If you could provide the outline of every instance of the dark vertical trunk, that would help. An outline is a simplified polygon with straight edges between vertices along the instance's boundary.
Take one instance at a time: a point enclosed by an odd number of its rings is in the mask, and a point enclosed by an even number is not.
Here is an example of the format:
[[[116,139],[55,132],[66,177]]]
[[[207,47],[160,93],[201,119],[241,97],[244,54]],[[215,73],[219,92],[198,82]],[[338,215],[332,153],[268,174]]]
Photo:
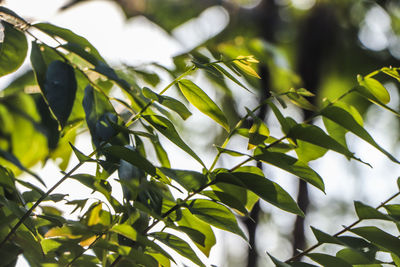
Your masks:
[[[316,94],[321,80],[323,71],[326,66],[329,55],[333,52],[336,39],[337,23],[335,15],[329,5],[325,5],[321,4],[314,7],[309,16],[306,20],[301,30],[300,29],[297,70],[302,79],[304,88]],[[296,249],[304,250],[306,244],[305,235],[305,229],[304,218],[298,216],[295,221],[293,232],[293,254],[296,254]],[[298,189],[298,196],[297,200],[300,208],[306,213],[310,203],[307,184],[300,179]],[[304,111],[305,118],[309,118],[313,113],[309,111]]]
[[[249,243],[250,247],[248,249],[247,263],[247,267],[255,267],[257,262],[258,256],[256,244],[256,232],[260,216],[261,211],[260,207],[260,203],[258,200],[250,213],[250,218],[245,218],[243,221],[248,231],[249,237]],[[259,72],[261,79],[260,104],[270,96],[270,90],[269,92],[270,84],[270,74],[267,65],[260,65]],[[265,105],[260,108],[260,109],[257,115],[261,120],[265,120],[267,113],[267,109]],[[262,170],[262,163],[258,161],[257,166]]]

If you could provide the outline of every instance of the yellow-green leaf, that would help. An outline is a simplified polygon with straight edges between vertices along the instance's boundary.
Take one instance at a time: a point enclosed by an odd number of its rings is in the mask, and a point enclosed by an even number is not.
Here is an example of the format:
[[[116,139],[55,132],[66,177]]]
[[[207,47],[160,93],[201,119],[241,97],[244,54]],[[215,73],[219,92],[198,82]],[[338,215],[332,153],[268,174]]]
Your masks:
[[[388,92],[384,86],[378,81],[372,78],[366,77],[364,78],[360,76],[358,76],[358,80],[359,84],[367,89],[369,93],[370,93],[378,100],[384,104],[386,104],[390,102],[390,96]]]
[[[181,91],[188,101],[192,104],[203,113],[218,123],[222,126],[229,132],[229,126],[226,118],[222,111],[208,95],[199,87],[190,80],[183,79],[178,82],[178,85]]]

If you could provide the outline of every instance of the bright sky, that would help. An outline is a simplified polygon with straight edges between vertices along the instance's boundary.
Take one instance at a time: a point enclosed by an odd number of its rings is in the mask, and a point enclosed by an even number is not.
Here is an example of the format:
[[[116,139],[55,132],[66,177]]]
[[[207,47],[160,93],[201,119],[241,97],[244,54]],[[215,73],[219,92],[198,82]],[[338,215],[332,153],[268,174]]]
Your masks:
[[[134,65],[144,62],[151,62],[155,61],[168,66],[172,65],[171,57],[196,45],[200,40],[213,35],[220,31],[227,23],[227,17],[223,9],[216,8],[207,10],[195,21],[191,21],[174,32],[174,38],[169,36],[161,29],[144,18],[140,17],[126,21],[120,8],[111,1],[92,1],[86,2],[62,13],[58,13],[58,8],[67,1],[59,0],[8,0],[5,5],[29,21],[47,21],[70,29],[88,39],[110,63],[117,64],[121,62]],[[343,170],[351,164],[332,153],[316,168],[326,183],[327,196],[312,188],[310,193],[321,201],[314,205],[329,207],[329,202],[331,198],[343,199],[351,205],[354,194],[358,195],[359,191],[366,192],[358,198],[374,206],[395,190],[394,176],[398,175],[399,168],[393,164],[389,164],[385,157],[369,146],[356,142],[353,149],[363,160],[374,163],[374,170],[364,166],[357,167],[355,172],[359,179],[353,179],[355,173],[347,173]],[[395,121],[391,116],[383,116],[380,111],[367,122],[367,127],[371,128],[371,134],[389,151],[392,145],[385,137],[388,133],[381,130]],[[286,257],[288,252],[278,248],[282,245],[276,234],[271,234],[271,223],[259,230],[258,235],[269,237],[261,241],[268,251],[277,251],[283,255],[275,255]],[[90,190],[84,190],[80,184],[68,181],[56,191],[63,193],[68,192],[72,198],[85,198],[90,194]],[[282,172],[267,170],[267,176],[279,177],[279,183],[295,197],[296,190],[293,184],[293,177]],[[173,151],[177,167],[184,165],[188,169],[199,168],[187,160],[187,155],[178,152],[173,146],[167,149]],[[276,231],[291,227],[293,217],[265,205],[265,209],[284,218],[277,222],[282,228]],[[59,179],[58,170],[54,165],[48,164],[42,173],[50,185]],[[329,219],[320,219],[318,226],[323,230],[331,231],[338,230],[343,222],[333,225]],[[91,153],[90,139],[87,135],[77,140],[76,146],[84,152]],[[211,255],[212,263],[219,265],[219,255],[225,253],[220,247],[213,250]],[[391,104],[395,107],[398,102],[396,90],[390,90],[395,97]],[[243,246],[236,246],[238,255],[243,252]],[[18,267],[27,266],[25,261],[20,261]],[[119,186],[115,183],[114,191],[118,195]],[[220,234],[218,242],[227,243],[231,242],[222,240]],[[4,84],[9,78],[5,78],[0,83]],[[78,161],[73,159],[70,164],[74,164]],[[310,0],[305,2],[309,4],[315,2]],[[81,172],[88,171],[86,166]],[[368,199],[367,196],[377,196]],[[376,127],[372,128],[377,124],[382,127]],[[387,179],[393,183],[386,183]]]

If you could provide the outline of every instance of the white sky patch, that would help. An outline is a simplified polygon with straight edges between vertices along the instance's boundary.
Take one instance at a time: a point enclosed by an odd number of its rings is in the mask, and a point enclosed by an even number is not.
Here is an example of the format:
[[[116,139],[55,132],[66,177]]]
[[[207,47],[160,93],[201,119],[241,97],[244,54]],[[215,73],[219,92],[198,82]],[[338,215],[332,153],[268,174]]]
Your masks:
[[[188,51],[196,47],[221,32],[227,25],[229,21],[229,17],[225,9],[221,7],[210,7],[204,11],[196,18],[191,19],[172,31],[172,34],[183,46]]]
[[[380,51],[385,49],[389,46],[389,41],[388,37],[391,32],[391,20],[389,15],[379,6],[375,6],[368,11],[365,17],[364,23],[361,27],[359,33],[359,39],[363,45],[369,49],[376,51]]]

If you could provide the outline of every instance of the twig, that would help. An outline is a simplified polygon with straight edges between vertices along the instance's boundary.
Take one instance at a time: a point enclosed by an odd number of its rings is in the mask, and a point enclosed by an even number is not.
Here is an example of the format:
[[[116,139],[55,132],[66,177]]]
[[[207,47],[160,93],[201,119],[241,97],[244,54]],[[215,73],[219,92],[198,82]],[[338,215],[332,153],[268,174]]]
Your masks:
[[[318,243],[301,252],[295,255],[289,259],[284,262],[289,263],[295,261],[308,253],[313,250],[325,243]],[[334,234],[333,237],[337,237],[346,232],[350,230],[362,221],[362,219],[358,219],[358,220],[354,222],[340,231]],[[395,198],[400,195],[400,192],[397,192],[379,205],[375,208],[376,210],[381,208],[389,202]]]

